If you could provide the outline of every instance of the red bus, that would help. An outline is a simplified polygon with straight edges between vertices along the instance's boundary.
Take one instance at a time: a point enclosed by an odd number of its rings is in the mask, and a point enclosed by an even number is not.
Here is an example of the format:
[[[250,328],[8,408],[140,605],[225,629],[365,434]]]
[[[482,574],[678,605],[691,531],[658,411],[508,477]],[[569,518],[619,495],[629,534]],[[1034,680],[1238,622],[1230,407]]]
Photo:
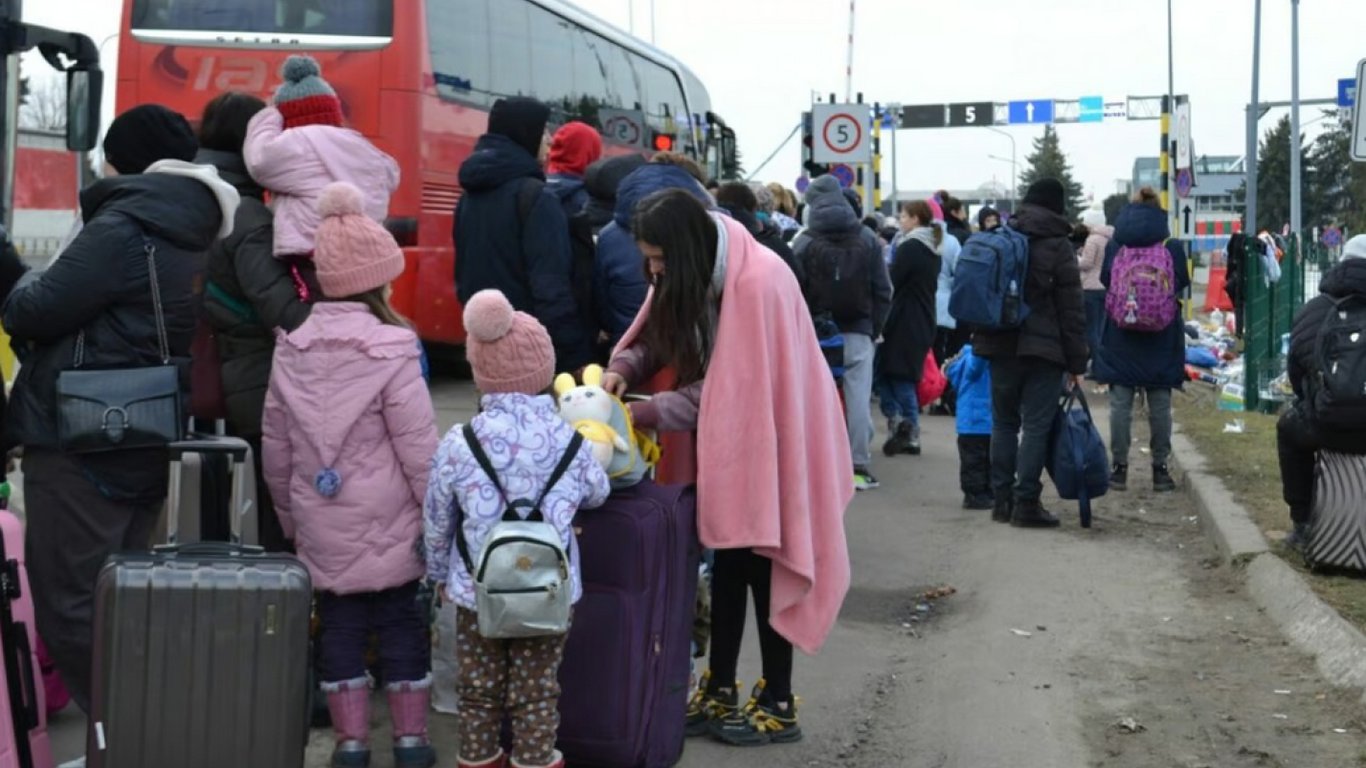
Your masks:
[[[459,345],[465,338],[454,288],[453,209],[461,194],[456,172],[486,128],[488,110],[498,97],[532,95],[552,106],[554,123],[578,119],[600,128],[609,153],[671,149],[694,157],[719,179],[734,167],[734,135],[711,110],[707,92],[693,72],[663,52],[562,0],[124,0],[117,68],[117,108],[120,112],[142,102],[162,103],[196,120],[206,102],[224,90],[247,91],[268,99],[278,81],[279,66],[290,53],[305,51],[320,59],[325,77],[339,94],[350,124],[399,161],[403,181],[391,201],[387,225],[405,249],[408,268],[394,286],[394,305],[415,323],[424,341]]]

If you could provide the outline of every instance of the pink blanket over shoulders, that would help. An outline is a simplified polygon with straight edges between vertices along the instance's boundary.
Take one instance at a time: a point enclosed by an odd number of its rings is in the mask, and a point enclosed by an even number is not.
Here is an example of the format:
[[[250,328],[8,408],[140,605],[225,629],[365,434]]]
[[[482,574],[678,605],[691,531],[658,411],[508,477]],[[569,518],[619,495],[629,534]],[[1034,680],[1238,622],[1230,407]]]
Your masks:
[[[805,653],[816,654],[835,622],[851,580],[843,516],[854,494],[847,431],[833,379],[819,347],[805,301],[790,269],[774,253],[760,246],[741,225],[724,216],[716,216],[727,261],[716,342],[703,387],[698,426],[698,524],[702,544],[715,549],[752,548],[773,562],[770,620],[774,629]],[[638,337],[648,314],[651,294],[619,346],[628,347]]]

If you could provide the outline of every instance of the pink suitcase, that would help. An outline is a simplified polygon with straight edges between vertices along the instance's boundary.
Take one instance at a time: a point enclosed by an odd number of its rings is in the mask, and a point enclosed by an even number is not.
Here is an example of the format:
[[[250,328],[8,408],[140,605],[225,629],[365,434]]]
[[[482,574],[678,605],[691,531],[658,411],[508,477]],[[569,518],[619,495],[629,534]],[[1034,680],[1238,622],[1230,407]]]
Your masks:
[[[37,684],[39,664],[35,651],[37,644],[33,603],[23,555],[24,529],[18,518],[7,509],[0,508],[0,652],[4,662],[0,671],[0,734],[0,768],[52,768],[55,764],[46,727],[47,718],[43,687]],[[27,731],[27,739],[16,738],[16,733]]]

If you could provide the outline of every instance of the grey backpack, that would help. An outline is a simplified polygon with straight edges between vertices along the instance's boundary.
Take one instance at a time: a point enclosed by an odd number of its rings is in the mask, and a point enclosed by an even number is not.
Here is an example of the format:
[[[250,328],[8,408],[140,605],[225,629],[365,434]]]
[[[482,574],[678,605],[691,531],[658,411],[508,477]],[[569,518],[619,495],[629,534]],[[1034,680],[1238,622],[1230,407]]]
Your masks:
[[[456,546],[474,583],[479,633],[490,640],[560,635],[568,632],[572,602],[572,589],[569,560],[558,531],[544,519],[541,507],[548,493],[563,476],[579,452],[584,439],[577,432],[535,503],[527,499],[509,500],[471,425],[466,424],[462,430],[473,456],[495,487],[504,503],[502,519],[491,528],[476,568],[471,559],[463,528],[463,514],[456,516]],[[523,518],[518,509],[530,509]]]

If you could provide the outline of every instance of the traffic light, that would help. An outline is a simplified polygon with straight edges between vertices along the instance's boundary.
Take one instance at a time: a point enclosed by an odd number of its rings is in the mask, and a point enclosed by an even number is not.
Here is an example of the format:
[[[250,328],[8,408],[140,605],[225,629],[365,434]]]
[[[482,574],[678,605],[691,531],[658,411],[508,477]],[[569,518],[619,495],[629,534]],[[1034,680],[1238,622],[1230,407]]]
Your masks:
[[[659,132],[654,132],[652,139],[652,146],[655,151],[672,151],[674,147],[675,141],[674,136],[667,133]]]
[[[812,114],[806,111],[802,115],[802,167],[806,174],[812,178],[830,173],[829,165],[816,163],[813,160],[813,144],[814,140]]]

